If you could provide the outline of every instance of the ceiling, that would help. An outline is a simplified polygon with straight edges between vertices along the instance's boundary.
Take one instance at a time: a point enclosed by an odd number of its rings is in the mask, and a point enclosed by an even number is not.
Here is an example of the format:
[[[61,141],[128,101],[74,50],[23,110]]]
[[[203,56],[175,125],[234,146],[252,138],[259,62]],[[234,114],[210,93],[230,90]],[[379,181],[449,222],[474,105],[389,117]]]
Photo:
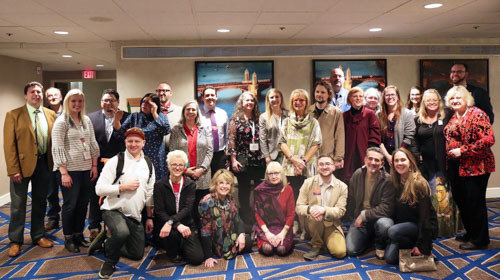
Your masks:
[[[88,0],[84,1],[68,0],[0,0],[0,54],[43,63],[43,70],[60,71],[91,69],[116,69],[116,42],[129,41],[143,41],[149,44],[162,44],[180,42],[190,42],[194,44],[203,44],[207,42],[257,42],[278,41],[282,43],[302,41],[326,40],[332,43],[341,43],[353,39],[363,39],[373,44],[391,39],[407,39],[415,41],[426,39],[443,39],[477,38],[500,39],[500,0],[289,0]],[[424,9],[423,5],[435,2],[444,3],[439,9]],[[69,35],[55,35],[56,30],[68,31]],[[227,28],[232,31],[228,33],[215,32],[220,28]],[[383,28],[381,32],[368,32],[373,27]],[[71,54],[73,58],[62,58],[62,54]],[[96,64],[104,64],[103,68],[97,68]]]

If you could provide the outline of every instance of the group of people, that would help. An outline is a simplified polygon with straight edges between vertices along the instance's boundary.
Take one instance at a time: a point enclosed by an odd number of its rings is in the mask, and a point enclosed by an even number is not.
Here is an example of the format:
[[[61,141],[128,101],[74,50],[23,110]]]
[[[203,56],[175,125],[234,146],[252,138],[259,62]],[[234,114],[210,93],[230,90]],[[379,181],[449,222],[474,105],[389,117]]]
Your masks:
[[[431,254],[432,240],[442,233],[438,209],[444,196],[432,184],[446,179],[459,212],[467,234],[456,237],[464,250],[484,249],[489,242],[485,195],[489,177],[495,167],[491,147],[494,143],[493,113],[487,92],[467,84],[467,66],[459,62],[451,68],[450,79],[454,85],[447,93],[443,103],[440,93],[433,89],[422,92],[416,87],[412,88],[404,106],[397,86],[389,85],[380,93],[377,89],[345,88],[342,69],[333,69],[329,81],[318,81],[311,96],[303,89],[292,90],[288,110],[281,91],[270,88],[265,97],[265,112],[260,113],[257,97],[249,91],[239,95],[232,117],[216,105],[218,96],[215,89],[207,86],[201,94],[202,109],[194,99],[179,107],[171,102],[172,88],[168,83],[161,82],[154,93],[148,93],[142,97],[139,112],[129,114],[119,109],[119,93],[115,90],[104,90],[101,99],[101,110],[85,115],[85,95],[78,89],[71,89],[63,99],[59,90],[51,88],[46,91],[48,109],[43,107],[43,86],[37,82],[28,83],[24,90],[26,105],[7,113],[4,128],[4,147],[8,174],[11,178],[10,257],[20,255],[23,238],[28,182],[32,184],[31,236],[34,243],[45,248],[54,246],[44,233],[59,227],[59,185],[63,196],[62,223],[66,250],[79,253],[79,247],[102,243],[106,259],[99,273],[100,278],[110,278],[121,255],[135,260],[142,258],[147,234],[152,233],[152,243],[165,250],[172,261],[213,267],[218,262],[214,256],[231,259],[237,254],[250,251],[255,240],[261,254],[285,256],[292,251],[295,236],[303,240],[311,238],[311,250],[304,255],[305,260],[313,260],[325,249],[336,258],[360,255],[375,244],[376,256],[396,265],[400,248],[411,248],[414,255]],[[89,204],[89,241],[83,234]],[[47,225],[42,224],[47,200],[49,204]],[[342,228],[342,221],[352,222],[346,234]],[[233,198],[233,188],[237,185],[238,195]],[[102,220],[109,234],[104,234]]]

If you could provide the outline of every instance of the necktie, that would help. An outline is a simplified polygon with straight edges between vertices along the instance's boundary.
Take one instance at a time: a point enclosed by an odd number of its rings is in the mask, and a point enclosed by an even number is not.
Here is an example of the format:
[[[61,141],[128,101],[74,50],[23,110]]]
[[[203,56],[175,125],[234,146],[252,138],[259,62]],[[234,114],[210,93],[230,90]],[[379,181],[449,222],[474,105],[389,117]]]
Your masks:
[[[215,118],[215,114],[214,110],[210,110],[210,115],[212,131],[212,134],[214,142],[214,152],[218,152],[219,150],[219,142],[218,127]]]
[[[35,115],[35,132],[37,143],[37,150],[39,155],[41,155],[45,154],[46,150],[45,144],[44,137],[41,124],[38,115],[38,114],[42,112],[38,109],[37,109],[34,111]]]

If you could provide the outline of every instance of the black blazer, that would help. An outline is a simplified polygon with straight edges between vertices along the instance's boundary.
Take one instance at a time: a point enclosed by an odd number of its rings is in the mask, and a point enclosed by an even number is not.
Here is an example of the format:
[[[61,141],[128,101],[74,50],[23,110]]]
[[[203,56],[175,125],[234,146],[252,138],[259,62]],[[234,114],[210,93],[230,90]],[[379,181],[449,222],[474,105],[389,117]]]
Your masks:
[[[96,111],[89,114],[88,115],[92,123],[94,129],[95,137],[98,143],[100,151],[100,158],[111,158],[120,152],[125,151],[125,145],[124,140],[118,137],[113,133],[108,143],[105,130],[105,117],[101,108],[101,110]],[[123,123],[126,119],[130,113],[125,112],[120,122]],[[99,164],[101,164],[100,161],[99,159]]]
[[[474,99],[475,106],[482,110],[488,115],[490,119],[490,123],[493,124],[494,120],[494,114],[490,98],[488,91],[470,84],[467,84],[467,90],[472,93],[471,94]]]
[[[196,185],[194,181],[188,177],[184,175],[184,183],[181,190],[179,201],[179,211],[176,213],[176,204],[173,190],[169,180],[170,176],[166,176],[154,184],[154,210],[155,214],[154,223],[156,228],[155,232],[159,233],[159,232],[166,222],[171,219],[173,223],[172,227],[175,229],[180,223],[191,228],[194,224],[191,214],[195,198]]]

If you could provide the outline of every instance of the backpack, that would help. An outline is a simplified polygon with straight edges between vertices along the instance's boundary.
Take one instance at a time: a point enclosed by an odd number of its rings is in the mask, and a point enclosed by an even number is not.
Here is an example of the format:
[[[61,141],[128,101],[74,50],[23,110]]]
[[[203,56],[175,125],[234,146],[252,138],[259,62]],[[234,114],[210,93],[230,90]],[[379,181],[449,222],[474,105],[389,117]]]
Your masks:
[[[118,161],[116,169],[116,176],[112,184],[115,184],[124,173],[123,174],[124,160],[124,152],[120,152],[116,155],[118,156]],[[151,160],[148,156],[144,155],[149,171],[149,175],[147,183],[149,183],[150,180],[152,176],[153,169]]]

